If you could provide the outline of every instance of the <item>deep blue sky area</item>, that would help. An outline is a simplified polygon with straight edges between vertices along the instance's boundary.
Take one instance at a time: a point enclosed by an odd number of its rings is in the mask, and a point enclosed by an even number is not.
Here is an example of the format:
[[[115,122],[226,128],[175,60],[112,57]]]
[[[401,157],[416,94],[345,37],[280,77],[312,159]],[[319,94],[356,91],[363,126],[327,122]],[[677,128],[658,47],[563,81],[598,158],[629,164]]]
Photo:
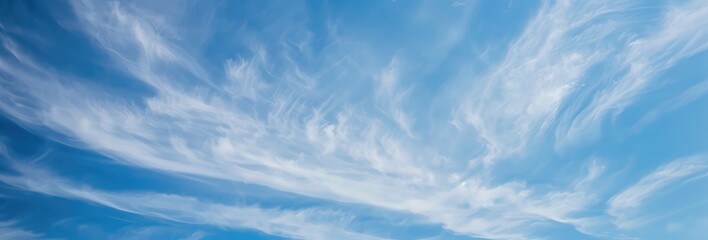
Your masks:
[[[66,239],[426,239],[704,239],[708,234],[708,12],[708,2],[699,0],[499,1],[468,0],[318,1],[0,1],[0,240]]]

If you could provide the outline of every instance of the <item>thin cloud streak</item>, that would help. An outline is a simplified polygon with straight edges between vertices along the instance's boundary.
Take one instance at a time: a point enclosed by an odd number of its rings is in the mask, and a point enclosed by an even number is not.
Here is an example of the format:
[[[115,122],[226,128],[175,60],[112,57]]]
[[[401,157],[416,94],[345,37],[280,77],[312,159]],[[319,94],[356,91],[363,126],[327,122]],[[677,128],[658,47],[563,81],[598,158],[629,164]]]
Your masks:
[[[136,193],[124,192],[120,193],[95,190],[85,185],[81,185],[59,178],[44,170],[22,165],[16,164],[13,169],[19,172],[20,176],[0,175],[0,181],[13,187],[26,191],[98,204],[118,210],[145,216],[183,223],[211,225],[219,227],[240,229],[245,228],[258,230],[268,234],[301,239],[383,239],[377,237],[357,233],[346,230],[346,225],[350,222],[352,217],[334,211],[314,208],[293,210],[271,209],[264,209],[257,206],[234,206],[215,203],[203,202],[196,198],[192,197],[168,194],[152,193]],[[13,239],[22,239],[39,236],[28,232],[18,231],[7,231],[4,236]],[[4,229],[9,224],[0,224]]]
[[[678,159],[660,167],[643,177],[635,184],[612,197],[608,202],[608,213],[616,219],[615,225],[622,229],[628,229],[637,227],[641,225],[642,219],[633,215],[634,210],[640,207],[644,201],[658,194],[661,190],[666,188],[670,185],[675,185],[682,180],[692,176],[699,175],[705,177],[708,172],[708,155],[704,154],[699,154],[692,156]]]
[[[20,228],[16,226],[18,222],[10,220],[6,220],[4,221],[0,221],[0,239],[11,240],[34,240],[47,239],[42,237],[42,235],[37,233]]]

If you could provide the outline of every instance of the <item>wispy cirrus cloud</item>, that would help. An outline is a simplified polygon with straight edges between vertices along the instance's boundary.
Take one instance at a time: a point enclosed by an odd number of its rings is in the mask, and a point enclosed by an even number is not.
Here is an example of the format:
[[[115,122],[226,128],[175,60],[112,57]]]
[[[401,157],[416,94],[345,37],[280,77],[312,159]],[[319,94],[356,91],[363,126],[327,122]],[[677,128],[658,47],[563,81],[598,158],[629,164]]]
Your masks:
[[[111,192],[96,190],[88,186],[75,183],[59,178],[44,170],[24,165],[14,164],[14,170],[18,171],[20,175],[0,175],[0,181],[13,187],[23,190],[53,196],[84,201],[109,207],[117,210],[155,218],[184,223],[209,225],[227,228],[245,228],[258,230],[268,234],[303,239],[381,239],[377,237],[349,231],[346,228],[352,217],[338,212],[324,209],[298,209],[294,210],[274,209],[264,209],[257,206],[239,206],[205,202],[193,197],[168,194],[150,193]],[[34,238],[40,236],[30,232],[15,230],[5,232],[7,239],[26,239],[30,237]],[[12,223],[3,223],[0,227],[6,228]]]
[[[463,78],[446,106],[448,116],[424,116],[435,109],[412,109],[418,89],[426,87],[418,77],[425,71],[416,68],[417,61],[402,53],[386,54],[374,44],[348,41],[334,22],[327,26],[328,33],[314,38],[309,25],[296,20],[305,8],[297,4],[274,20],[293,23],[285,26],[247,22],[238,26],[229,43],[218,42],[216,57],[202,56],[209,43],[193,41],[190,30],[176,26],[189,20],[189,5],[171,4],[169,10],[138,2],[106,2],[72,1],[70,5],[75,19],[61,24],[73,27],[90,40],[98,56],[107,58],[109,71],[120,73],[120,78],[90,79],[52,68],[17,43],[14,36],[4,35],[0,63],[0,108],[8,117],[30,128],[48,130],[56,141],[105,155],[122,164],[182,176],[247,183],[323,200],[358,204],[420,216],[451,231],[471,236],[498,239],[533,239],[546,225],[567,225],[586,235],[609,236],[614,229],[599,229],[603,222],[620,211],[611,210],[608,217],[593,207],[607,198],[591,186],[609,170],[597,162],[570,170],[549,173],[547,179],[562,176],[547,183],[524,171],[507,179],[497,163],[505,159],[530,163],[550,161],[533,155],[533,144],[555,145],[560,152],[566,144],[599,126],[613,108],[621,112],[657,73],[672,67],[675,62],[704,50],[705,3],[694,1],[657,15],[663,24],[658,31],[645,33],[637,29],[636,4],[623,1],[573,2],[545,2],[499,61],[477,79]],[[287,210],[217,204],[207,198],[151,193],[113,192],[85,188],[56,176],[27,168],[21,176],[2,175],[3,182],[24,190],[89,202],[148,217],[231,228],[252,228],[271,234],[294,237],[355,239],[366,236],[346,231],[347,217],[334,212],[315,210]],[[430,47],[445,54],[432,57],[435,66],[464,39],[465,22],[451,23],[445,41]],[[141,91],[108,91],[97,80],[134,82]],[[644,196],[639,189],[618,195],[611,201],[617,210]],[[672,181],[649,179],[643,185],[652,186],[668,184]],[[699,89],[685,97],[694,99],[706,91]],[[446,122],[435,119],[453,119],[454,131]],[[263,31],[246,31],[251,23]],[[593,68],[608,65],[600,75]],[[463,20],[471,14],[468,8],[462,15]],[[228,51],[232,44],[241,50]],[[467,149],[484,149],[481,154]],[[450,148],[465,150],[462,155]],[[277,41],[264,40],[277,35]],[[480,142],[453,140],[476,139]],[[212,26],[230,26],[227,22]],[[602,80],[592,81],[597,74]]]
[[[625,26],[625,22],[609,20],[620,17],[609,13],[624,11],[630,5],[623,1],[573,3],[569,2],[544,3],[534,18],[529,21],[524,31],[510,46],[502,61],[478,81],[470,81],[470,90],[458,110],[453,123],[459,127],[467,125],[475,129],[485,144],[487,152],[480,160],[487,166],[512,154],[523,152],[530,141],[541,139],[556,123],[561,114],[560,109],[574,100],[573,95],[586,84],[585,76],[591,67],[603,61],[613,51],[602,41],[622,35],[617,30]]]
[[[697,175],[705,177],[708,172],[708,156],[705,154],[700,154],[674,160],[669,163],[658,168],[652,172],[641,178],[638,182],[612,197],[608,202],[608,213],[615,218],[615,225],[623,229],[635,228],[643,223],[643,219],[636,216],[636,209],[640,207],[644,201],[660,194],[660,191],[670,186],[680,184],[688,178]]]
[[[21,240],[44,239],[41,234],[30,231],[17,227],[17,221],[7,220],[5,221],[0,221],[0,238],[10,240]]]
[[[598,126],[607,115],[616,115],[633,102],[635,98],[649,87],[651,83],[660,84],[663,80],[655,78],[658,74],[672,67],[680,60],[704,51],[708,48],[708,34],[705,30],[708,25],[706,18],[708,14],[708,5],[701,1],[689,1],[667,9],[658,28],[642,37],[631,37],[616,60],[619,67],[611,78],[616,80],[611,82],[606,88],[594,97],[587,107],[575,116],[566,116],[569,124],[559,129],[566,131],[558,135],[564,140],[569,141],[580,138],[582,134],[587,134]]]
[[[441,177],[446,172],[425,172],[411,160],[424,159],[425,155],[416,156],[401,142],[385,131],[385,126],[367,117],[358,116],[353,109],[336,114],[336,122],[329,122],[316,113],[304,124],[291,124],[303,129],[291,129],[286,135],[268,135],[272,129],[253,119],[244,121],[257,127],[224,124],[232,114],[246,114],[228,112],[224,108],[216,110],[218,103],[201,104],[199,100],[180,98],[202,107],[177,111],[169,108],[182,109],[182,104],[166,105],[156,108],[155,114],[164,114],[153,120],[152,114],[126,106],[102,103],[83,104],[80,99],[62,98],[71,104],[61,106],[62,112],[49,111],[39,117],[54,127],[80,139],[94,139],[87,147],[101,151],[129,164],[172,172],[260,184],[282,190],[320,198],[365,204],[422,215],[454,231],[490,238],[524,238],[527,229],[522,226],[545,218],[559,220],[582,208],[589,199],[584,193],[571,191],[539,192],[521,182],[511,182],[497,186],[491,185],[484,178],[469,178],[447,191],[450,179]],[[139,129],[149,122],[157,123],[162,116],[175,121],[173,126],[180,126],[179,121],[204,121],[205,126],[216,124],[222,127],[201,129],[196,135],[193,129],[170,129],[171,134],[164,134],[167,129],[153,128]],[[262,149],[255,138],[251,144],[238,139],[249,134],[263,137],[262,141],[281,142],[302,135],[306,141],[300,143],[298,154],[286,149]],[[152,197],[170,202],[186,202],[190,204],[197,199],[158,195]],[[118,203],[107,202],[103,204],[125,211],[154,216],[159,213],[142,213],[135,209],[125,209]],[[36,191],[46,194],[77,198],[64,192],[56,193],[46,189],[62,189],[50,187]],[[161,145],[156,143],[158,136],[170,136]],[[57,82],[53,91],[59,92],[66,91]],[[121,201],[137,200],[124,195]],[[40,76],[23,76],[42,81]],[[557,205],[572,200],[573,205]],[[302,149],[313,149],[309,156]],[[86,196],[85,201],[100,201]],[[388,176],[380,176],[376,172],[392,174]],[[174,221],[197,221],[190,218]],[[179,205],[171,209],[175,210],[187,206]],[[206,146],[210,151],[196,150]],[[192,146],[200,140],[204,145]],[[51,95],[43,94],[48,102]],[[80,119],[77,127],[74,119]],[[41,177],[25,177],[29,179],[37,179]],[[50,106],[57,103],[44,102]],[[242,120],[231,119],[235,123]]]

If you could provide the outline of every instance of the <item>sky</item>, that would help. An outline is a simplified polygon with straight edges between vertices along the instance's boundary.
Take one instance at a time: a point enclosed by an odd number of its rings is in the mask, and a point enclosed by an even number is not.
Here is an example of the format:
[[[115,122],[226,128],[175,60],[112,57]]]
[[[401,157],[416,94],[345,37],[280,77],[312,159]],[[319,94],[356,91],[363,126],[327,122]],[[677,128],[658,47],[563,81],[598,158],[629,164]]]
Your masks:
[[[193,0],[107,1],[75,0],[57,1],[11,0],[0,2],[0,239],[183,239],[456,239],[704,239],[708,232],[708,0],[490,1],[476,0],[248,1]]]

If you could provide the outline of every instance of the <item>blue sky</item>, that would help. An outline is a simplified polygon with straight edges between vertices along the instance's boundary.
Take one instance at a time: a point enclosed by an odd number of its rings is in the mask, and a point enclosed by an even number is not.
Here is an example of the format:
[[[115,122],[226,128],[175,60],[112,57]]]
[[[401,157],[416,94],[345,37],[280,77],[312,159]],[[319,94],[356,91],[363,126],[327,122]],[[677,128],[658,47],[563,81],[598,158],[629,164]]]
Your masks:
[[[707,0],[646,1],[445,1],[106,1],[72,0],[64,1],[1,1],[0,13],[0,239],[600,239],[703,239],[708,233],[708,6]]]

